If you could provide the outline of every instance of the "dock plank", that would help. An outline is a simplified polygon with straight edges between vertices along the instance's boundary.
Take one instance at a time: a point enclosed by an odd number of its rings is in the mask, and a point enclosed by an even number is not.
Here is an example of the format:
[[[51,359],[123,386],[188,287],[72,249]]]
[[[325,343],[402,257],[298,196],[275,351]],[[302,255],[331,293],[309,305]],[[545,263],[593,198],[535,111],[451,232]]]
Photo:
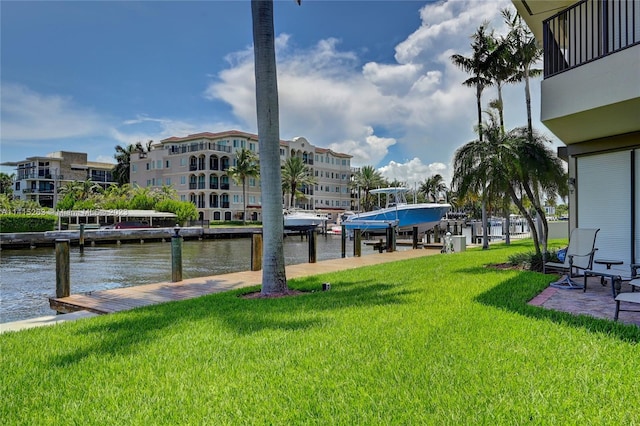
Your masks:
[[[176,283],[164,282],[136,286],[94,291],[89,293],[77,294],[62,298],[50,298],[50,307],[59,312],[69,313],[83,310],[99,314],[109,314],[141,307],[174,301],[186,300],[210,294],[259,285],[262,277],[262,271],[245,271],[236,273],[188,279]],[[361,257],[342,258],[318,262],[312,264],[308,263],[286,266],[287,279],[291,279],[314,275],[351,269],[430,255],[439,254],[439,250],[416,249],[416,250],[395,251],[391,253],[376,253]]]

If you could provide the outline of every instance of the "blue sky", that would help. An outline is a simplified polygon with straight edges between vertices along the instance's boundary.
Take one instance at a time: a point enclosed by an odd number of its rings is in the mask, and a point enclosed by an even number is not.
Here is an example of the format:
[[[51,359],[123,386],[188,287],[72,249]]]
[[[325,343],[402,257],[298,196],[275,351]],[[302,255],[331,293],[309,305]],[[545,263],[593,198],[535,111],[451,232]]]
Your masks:
[[[235,129],[256,133],[250,1],[138,1],[1,2],[1,100],[0,155],[3,162],[61,150],[88,152],[90,161],[113,161],[114,146],[207,131],[214,132]],[[469,37],[482,22],[489,19],[498,32],[504,31],[499,10],[512,5],[509,0],[401,1],[304,1],[300,7],[292,0],[275,1],[275,21],[280,97],[281,138],[305,137],[313,144],[354,155],[353,165],[375,165],[388,177],[413,183],[438,172],[450,180],[450,164],[455,149],[474,138],[475,91],[460,84],[468,77],[450,64],[449,56],[454,53],[469,55]],[[506,122],[508,128],[525,125],[524,88],[520,85],[505,89]],[[546,132],[539,120],[539,80],[532,83],[534,126]],[[485,93],[484,104],[497,95],[489,88]]]

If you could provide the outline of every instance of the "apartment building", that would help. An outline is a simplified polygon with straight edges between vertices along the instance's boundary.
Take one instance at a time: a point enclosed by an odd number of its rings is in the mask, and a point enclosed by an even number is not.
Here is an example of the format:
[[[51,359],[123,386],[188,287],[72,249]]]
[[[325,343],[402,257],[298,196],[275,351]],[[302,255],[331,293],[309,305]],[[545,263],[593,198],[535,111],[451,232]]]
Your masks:
[[[108,163],[87,161],[87,153],[59,151],[42,156],[29,157],[24,160],[15,162],[5,162],[0,165],[15,167],[14,197],[18,199],[35,201],[44,207],[54,207],[57,202],[57,190],[68,182],[91,180],[106,187],[114,183],[111,174],[114,164]]]
[[[244,148],[259,155],[258,136],[237,130],[215,133],[204,132],[183,137],[169,137],[152,146],[150,151],[131,157],[130,174],[131,183],[143,187],[171,186],[176,189],[181,200],[190,201],[196,205],[202,220],[225,221],[242,219],[244,204],[242,186],[235,183],[227,173],[228,168],[235,165],[237,151]],[[298,188],[305,196],[296,200],[293,207],[310,210],[318,210],[337,213],[349,209],[351,204],[351,195],[349,189],[351,156],[314,146],[301,136],[288,141],[280,141],[280,156],[282,164],[288,157],[300,157],[309,168],[317,183],[312,187]],[[261,220],[261,198],[259,178],[249,178],[246,185],[247,209],[247,220]],[[288,197],[283,197],[283,206],[290,207],[285,204]]]
[[[627,270],[630,263],[640,262],[640,2],[636,0],[603,0],[561,1],[511,0],[544,50],[544,78],[541,84],[541,121],[567,146],[560,149],[558,154],[568,162],[570,193],[570,227],[600,228],[596,243],[598,250],[596,257],[625,261],[622,269]]]

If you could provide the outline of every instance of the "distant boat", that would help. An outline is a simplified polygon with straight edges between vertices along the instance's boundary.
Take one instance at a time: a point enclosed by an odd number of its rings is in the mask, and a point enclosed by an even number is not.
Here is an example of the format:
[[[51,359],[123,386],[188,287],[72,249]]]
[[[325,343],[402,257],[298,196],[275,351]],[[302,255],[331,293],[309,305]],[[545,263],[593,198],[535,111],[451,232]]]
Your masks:
[[[317,213],[313,211],[295,210],[284,210],[284,230],[301,231],[305,231],[314,229],[325,224],[328,219],[328,217],[324,214]]]
[[[371,190],[370,194],[381,194],[386,195],[387,202],[385,208],[346,216],[344,223],[348,229],[382,229],[391,226],[398,226],[400,231],[410,231],[414,227],[418,227],[418,231],[421,233],[431,229],[441,221],[451,207],[449,204],[426,203],[408,204],[406,201],[406,194],[409,190],[403,187],[390,187]]]

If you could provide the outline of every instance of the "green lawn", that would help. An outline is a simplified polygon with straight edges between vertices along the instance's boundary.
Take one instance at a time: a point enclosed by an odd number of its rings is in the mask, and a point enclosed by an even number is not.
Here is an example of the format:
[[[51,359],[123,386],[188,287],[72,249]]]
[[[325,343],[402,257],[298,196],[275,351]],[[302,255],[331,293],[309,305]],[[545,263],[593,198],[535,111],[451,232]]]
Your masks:
[[[640,327],[548,311],[525,304],[548,284],[549,278],[537,273],[486,268],[487,263],[504,262],[511,253],[531,249],[529,243],[520,241],[509,247],[497,245],[487,251],[473,250],[457,254],[435,256],[291,281],[290,287],[315,291],[295,298],[244,300],[233,292],[48,327],[0,335],[0,416],[2,424],[101,424],[185,424],[208,425],[231,424],[411,424],[545,424],[636,424],[640,421],[638,368]],[[319,292],[322,282],[331,282],[331,292]]]

